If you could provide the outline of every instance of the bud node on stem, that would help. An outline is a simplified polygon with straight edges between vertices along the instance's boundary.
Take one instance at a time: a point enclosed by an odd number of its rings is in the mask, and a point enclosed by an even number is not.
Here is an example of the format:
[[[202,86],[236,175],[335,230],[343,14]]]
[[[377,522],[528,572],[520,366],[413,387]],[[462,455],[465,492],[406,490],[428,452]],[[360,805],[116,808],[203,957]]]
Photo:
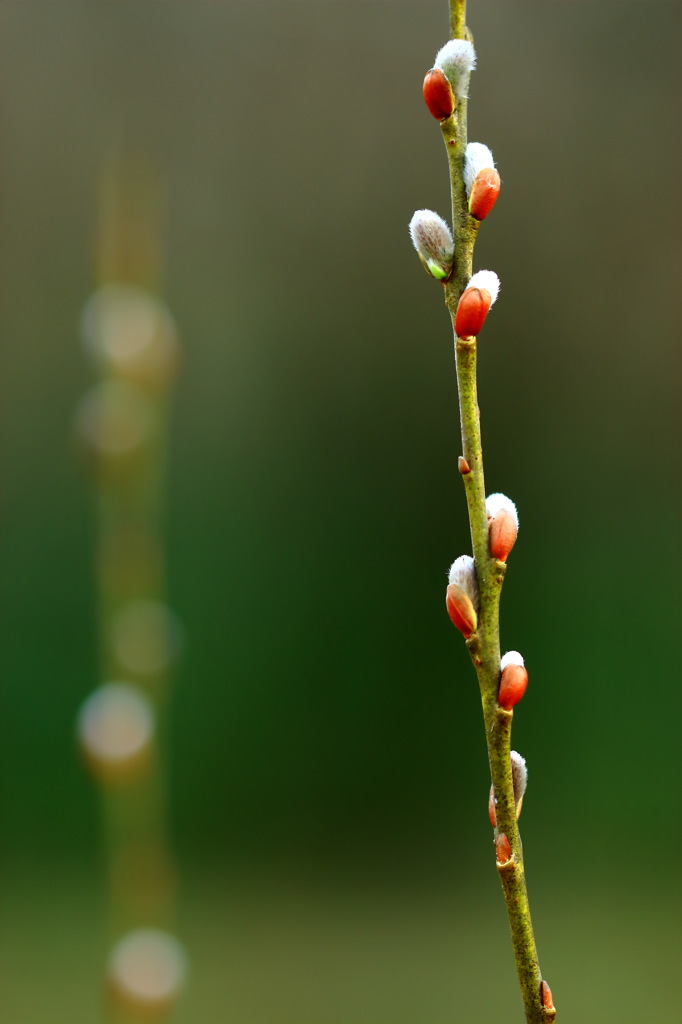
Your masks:
[[[500,190],[500,180],[498,172],[493,169],[487,169],[480,172],[474,182],[469,199],[469,212],[476,220],[481,221],[487,217],[495,204]]]
[[[500,833],[495,839],[496,857],[497,862],[502,864],[508,862],[512,856],[511,846],[507,837],[504,833]]]
[[[443,281],[448,279],[452,271],[454,256],[454,244],[450,228],[443,219],[434,211],[423,209],[415,212],[409,224],[410,236],[421,261],[428,273],[437,279]]]
[[[496,300],[499,292],[500,284],[498,276],[493,271],[479,271],[470,278],[466,288],[459,299],[455,320],[455,332],[458,338],[466,338],[478,335],[483,326],[489,310]]]
[[[490,494],[486,499],[486,512],[488,520],[490,554],[500,562],[505,562],[515,543],[518,531],[518,514],[514,503],[507,497],[500,493]]]
[[[500,665],[501,671],[498,695],[498,705],[509,712],[522,698],[526,690],[528,682],[528,674],[522,656],[516,651],[506,652],[501,661]]]
[[[547,983],[543,980],[541,983],[540,990],[541,1001],[544,1008],[550,1010],[555,1009],[552,996],[551,990]]]
[[[468,639],[477,629],[477,614],[469,595],[457,584],[452,583],[447,586],[446,597],[446,607],[451,620],[458,630]]]
[[[423,85],[423,93],[426,104],[433,117],[441,121],[451,116],[455,108],[455,96],[450,82],[442,69],[434,67],[426,73]]]

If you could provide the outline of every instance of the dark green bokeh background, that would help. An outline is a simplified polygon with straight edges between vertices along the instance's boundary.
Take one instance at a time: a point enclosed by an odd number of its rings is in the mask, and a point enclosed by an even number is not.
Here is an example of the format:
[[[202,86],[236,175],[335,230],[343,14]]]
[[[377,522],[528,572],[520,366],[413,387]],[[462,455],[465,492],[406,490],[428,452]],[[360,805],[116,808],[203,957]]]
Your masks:
[[[2,841],[5,865],[3,1020],[11,1024],[69,1024],[98,1020],[98,975],[106,950],[96,795],[73,750],[74,712],[96,681],[92,500],[72,439],[73,407],[93,379],[77,338],[80,309],[93,287],[97,186],[112,139],[156,162],[166,185],[165,296],[181,327],[186,356],[174,411],[167,523],[172,601],[190,638],[175,697],[172,766],[174,831],[184,877],[179,926],[193,960],[193,982],[177,1020],[194,1024],[485,1024],[522,1019],[485,810],[489,780],[475,677],[443,607],[446,568],[470,543],[456,460],[460,450],[450,328],[438,286],[426,278],[410,248],[406,224],[418,206],[448,211],[447,172],[438,129],[422,105],[421,80],[448,31],[445,2],[6,2],[0,8],[1,575],[0,586]],[[503,646],[524,652],[532,683],[515,722],[514,743],[528,758],[530,783],[522,824],[540,958],[565,1024],[642,1024],[678,1020],[679,732],[677,413],[679,358],[679,8],[674,2],[471,2],[468,13],[480,60],[470,91],[470,138],[491,144],[504,182],[499,205],[481,231],[475,263],[498,271],[503,289],[481,340],[480,393],[488,486],[516,499],[522,520],[502,605]]]

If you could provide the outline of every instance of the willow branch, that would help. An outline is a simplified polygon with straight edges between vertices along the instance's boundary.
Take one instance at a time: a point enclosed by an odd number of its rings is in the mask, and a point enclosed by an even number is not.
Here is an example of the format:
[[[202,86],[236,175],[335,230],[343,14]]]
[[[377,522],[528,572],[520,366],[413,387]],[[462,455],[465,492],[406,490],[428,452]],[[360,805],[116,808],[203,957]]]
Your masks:
[[[506,565],[491,556],[485,502],[485,483],[476,376],[477,339],[472,338],[459,339],[455,333],[455,348],[463,455],[462,473],[467,502],[473,551],[480,597],[478,628],[467,643],[479,679],[491,775],[496,798],[496,837],[505,834],[512,850],[509,859],[497,865],[506,902],[519,981],[528,1024],[548,1024],[556,1019],[556,1010],[543,1007],[541,992],[542,982],[530,914],[510,761],[511,726],[514,712],[503,710],[496,701],[500,674],[499,606]],[[453,271],[445,286],[445,301],[454,325],[459,300],[473,272],[473,254],[479,223],[469,213],[463,173],[467,136],[467,98],[460,98],[451,117],[440,122],[449,164],[455,249]],[[451,32],[453,38],[471,38],[465,23],[466,0],[450,0]]]

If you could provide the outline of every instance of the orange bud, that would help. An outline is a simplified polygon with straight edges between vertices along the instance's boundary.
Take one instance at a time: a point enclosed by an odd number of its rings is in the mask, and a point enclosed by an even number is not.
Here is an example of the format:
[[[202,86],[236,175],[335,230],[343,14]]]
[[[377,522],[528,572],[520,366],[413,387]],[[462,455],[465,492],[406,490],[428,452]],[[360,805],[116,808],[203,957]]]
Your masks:
[[[543,980],[540,987],[540,991],[542,1006],[546,1009],[552,1010],[555,1009],[551,991],[547,983]]]
[[[456,584],[452,583],[447,586],[446,597],[446,605],[448,613],[453,623],[467,639],[477,629],[477,614],[471,599],[465,591]]]
[[[498,171],[492,168],[487,168],[480,171],[472,185],[469,200],[469,213],[481,222],[490,212],[495,204],[500,191],[500,177]]]
[[[524,666],[516,664],[508,664],[503,670],[501,674],[498,696],[498,704],[506,710],[510,710],[520,701],[524,694],[528,683],[528,673]]]
[[[507,837],[504,833],[500,833],[495,840],[496,858],[498,863],[505,863],[510,860],[512,855],[509,841]]]
[[[466,459],[461,455],[458,459],[458,467],[459,471],[462,475],[466,475],[471,471],[468,463]]]
[[[434,68],[427,72],[423,85],[423,93],[426,104],[433,117],[440,121],[449,117],[453,112],[455,105],[455,99],[452,87],[444,72],[439,68]]]
[[[503,562],[505,562],[516,540],[519,522],[516,506],[506,495],[499,493],[493,493],[486,498],[486,510],[488,521],[490,551],[492,556]]]
[[[502,509],[489,522],[490,551],[493,557],[505,562],[515,543],[518,531],[517,521],[510,511]]]
[[[527,769],[525,759],[515,751],[510,751],[510,759],[516,814],[517,820],[521,812],[523,798],[527,784]],[[489,818],[491,825],[495,828],[497,824],[496,815],[496,799],[493,785],[491,785],[489,799],[488,810]]]
[[[489,819],[492,826],[494,829],[496,826],[496,804],[494,792],[494,788],[491,784],[489,799],[488,810]]]
[[[466,288],[459,301],[455,322],[455,332],[459,338],[477,336],[482,328],[492,302],[490,292],[483,288]]]

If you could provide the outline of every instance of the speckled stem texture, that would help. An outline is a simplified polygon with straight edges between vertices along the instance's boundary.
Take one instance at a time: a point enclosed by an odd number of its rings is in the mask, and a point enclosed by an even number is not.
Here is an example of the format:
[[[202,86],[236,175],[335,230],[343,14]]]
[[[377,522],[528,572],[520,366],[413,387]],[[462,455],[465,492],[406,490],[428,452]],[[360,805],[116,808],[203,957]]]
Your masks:
[[[556,1019],[556,1010],[543,1007],[541,997],[541,976],[532,926],[525,879],[522,847],[517,822],[510,762],[510,744],[513,713],[497,706],[497,694],[500,671],[499,606],[506,565],[491,556],[489,546],[482,449],[476,378],[477,339],[458,339],[455,333],[455,348],[463,455],[470,471],[462,473],[468,507],[473,551],[480,593],[479,629],[467,642],[480,684],[491,775],[496,797],[497,834],[505,834],[511,846],[511,859],[497,866],[507,906],[515,958],[527,1024],[548,1024]],[[463,176],[464,156],[467,143],[467,101],[459,98],[453,116],[440,123],[449,163],[455,249],[454,271],[445,286],[445,301],[454,325],[458,301],[472,274],[472,259],[479,224],[469,213]],[[466,22],[466,0],[450,0],[451,38],[471,38]]]

